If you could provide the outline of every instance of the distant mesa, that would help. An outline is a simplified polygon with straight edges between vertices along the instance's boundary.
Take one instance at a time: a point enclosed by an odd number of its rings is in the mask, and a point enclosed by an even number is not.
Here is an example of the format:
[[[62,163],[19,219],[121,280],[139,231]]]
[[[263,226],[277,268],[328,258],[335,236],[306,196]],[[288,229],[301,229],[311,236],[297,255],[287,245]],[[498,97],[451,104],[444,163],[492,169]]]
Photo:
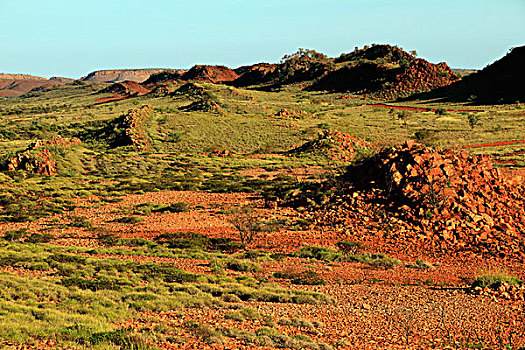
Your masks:
[[[48,79],[41,77],[22,74],[10,74],[0,73],[0,97],[10,97],[23,95],[35,89],[44,89],[72,82],[74,80],[66,78],[56,77]]]
[[[479,71],[466,76],[461,80],[449,86],[426,93],[413,96],[409,99],[437,100],[447,102],[470,102],[474,104],[488,104],[515,103],[518,101],[525,101],[525,86],[524,82],[525,74],[525,46],[520,46],[513,49],[505,56]]]
[[[45,79],[47,78],[30,75],[22,74],[14,74],[0,73],[0,80],[18,80],[16,81],[25,80],[42,80],[44,81],[48,79]]]
[[[170,70],[167,69],[117,69],[113,70],[103,70],[95,71],[90,73],[86,76],[81,78],[80,80],[85,81],[97,83],[113,83],[127,81],[132,81],[141,83],[145,81],[153,74],[162,72]]]

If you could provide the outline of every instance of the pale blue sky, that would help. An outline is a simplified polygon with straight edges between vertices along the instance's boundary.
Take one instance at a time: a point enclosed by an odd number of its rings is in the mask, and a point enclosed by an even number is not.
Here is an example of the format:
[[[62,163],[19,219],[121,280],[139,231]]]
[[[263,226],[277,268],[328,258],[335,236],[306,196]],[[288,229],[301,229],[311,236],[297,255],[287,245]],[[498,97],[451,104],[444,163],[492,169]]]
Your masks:
[[[399,45],[407,50],[417,50],[419,56],[435,63],[443,61],[456,68],[481,68],[505,54],[511,46],[525,45],[525,0],[267,0],[261,1],[239,0],[0,0],[0,72],[25,73],[43,76],[62,76],[78,78],[93,70],[116,68],[144,68],[148,67],[187,68],[195,64],[224,64],[232,67],[264,61],[277,63],[284,54],[291,53],[300,47],[314,49],[333,57],[370,43],[386,43]]]

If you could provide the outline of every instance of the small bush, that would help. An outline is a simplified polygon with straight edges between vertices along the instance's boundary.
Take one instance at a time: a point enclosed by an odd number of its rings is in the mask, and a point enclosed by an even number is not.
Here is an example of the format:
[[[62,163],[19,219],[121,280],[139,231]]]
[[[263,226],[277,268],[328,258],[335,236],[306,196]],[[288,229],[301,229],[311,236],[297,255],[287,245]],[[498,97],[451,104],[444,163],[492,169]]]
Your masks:
[[[133,350],[145,350],[150,349],[146,341],[139,335],[133,333],[131,329],[117,329],[119,330],[94,333],[87,339],[87,343],[95,345],[102,343],[110,342],[118,346],[122,349]]]
[[[143,221],[143,218],[142,218],[138,216],[126,216],[128,217],[123,217],[119,219],[116,220],[117,222],[131,224],[137,224]]]
[[[337,247],[346,254],[356,255],[363,247],[363,245],[361,242],[345,241],[340,241],[336,243]]]
[[[243,260],[230,260],[226,262],[226,268],[230,269],[231,270],[243,272],[257,272],[261,270],[261,267],[257,264],[249,261]]]
[[[523,282],[519,278],[515,277],[502,273],[498,273],[494,274],[488,274],[481,276],[477,277],[472,284],[472,287],[481,287],[498,288],[502,283],[506,283],[510,285],[521,285]]]
[[[118,236],[111,234],[99,234],[97,237],[97,238],[102,245],[107,246],[115,246],[119,244],[120,239]]]
[[[298,251],[294,253],[294,256],[301,258],[307,258],[326,261],[335,261],[340,259],[342,255],[340,252],[327,248],[311,246],[307,246],[302,248]]]
[[[54,236],[51,234],[47,233],[41,234],[35,233],[30,236],[23,242],[28,243],[47,243],[54,239]]]
[[[18,230],[11,230],[6,232],[3,237],[4,240],[11,242],[19,241],[26,236],[31,233],[29,230],[25,229],[20,229]]]
[[[420,269],[424,270],[426,269],[430,269],[434,267],[433,264],[425,260],[421,259],[417,259],[415,263],[411,264],[407,264],[406,267],[409,268]]]
[[[309,270],[304,272],[275,272],[272,276],[275,278],[287,279],[291,280],[291,284],[302,285],[325,285],[326,283],[322,278],[318,276],[316,272]]]
[[[139,247],[143,246],[150,247],[154,247],[158,245],[156,243],[145,239],[137,238],[133,238],[131,239],[121,239],[117,241],[118,245],[120,245],[130,247]]]

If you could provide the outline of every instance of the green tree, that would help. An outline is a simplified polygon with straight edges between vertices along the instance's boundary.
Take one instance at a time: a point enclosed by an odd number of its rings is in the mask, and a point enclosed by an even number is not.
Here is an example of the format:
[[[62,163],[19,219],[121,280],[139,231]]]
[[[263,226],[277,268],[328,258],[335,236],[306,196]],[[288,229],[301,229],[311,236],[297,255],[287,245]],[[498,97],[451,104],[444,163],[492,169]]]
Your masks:
[[[468,123],[472,131],[475,127],[481,125],[480,116],[475,114],[469,114],[468,117]]]

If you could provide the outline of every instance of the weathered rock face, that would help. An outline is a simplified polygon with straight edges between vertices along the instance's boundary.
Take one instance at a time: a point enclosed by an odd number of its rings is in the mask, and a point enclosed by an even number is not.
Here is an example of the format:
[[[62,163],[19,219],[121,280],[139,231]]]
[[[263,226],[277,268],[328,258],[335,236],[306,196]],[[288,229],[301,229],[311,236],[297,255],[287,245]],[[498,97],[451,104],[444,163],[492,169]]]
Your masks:
[[[347,189],[336,196],[339,204],[319,213],[320,220],[344,227],[356,235],[365,234],[362,228],[375,221],[378,234],[386,234],[390,242],[400,246],[409,246],[430,251],[463,252],[504,257],[525,258],[525,245],[522,237],[525,232],[525,190],[521,178],[517,177],[511,181],[505,179],[487,156],[474,156],[465,151],[435,150],[407,141],[403,146],[387,148],[362,163],[349,167],[344,177]],[[366,234],[371,234],[369,227]]]
[[[151,144],[150,140],[145,131],[144,123],[151,117],[152,109],[149,105],[145,105],[140,108],[134,109],[130,109],[126,115],[122,119],[122,125],[124,129],[125,138],[127,139],[128,144],[133,146],[136,150],[141,151],[145,151],[151,148]]]
[[[239,77],[234,71],[227,67],[223,66],[196,65],[186,72],[182,77],[183,80],[193,80],[212,83],[227,82],[233,81]]]
[[[245,86],[256,85],[265,83],[269,81],[273,78],[273,74],[279,65],[273,64],[264,63],[261,63],[248,66],[239,67],[233,71],[240,76],[230,84],[236,86]]]
[[[53,176],[57,174],[57,162],[53,157],[53,153],[62,148],[66,148],[80,145],[82,144],[80,140],[76,138],[69,139],[64,139],[59,136],[55,136],[52,140],[47,141],[39,140],[32,143],[28,148],[9,160],[7,164],[7,169],[11,171],[18,170],[24,170],[35,174]]]
[[[122,82],[127,80],[137,82],[142,82],[147,80],[151,75],[155,73],[159,73],[168,70],[166,69],[118,69],[114,70],[102,70],[89,73],[87,76],[81,78],[80,80],[98,83],[109,83]]]

